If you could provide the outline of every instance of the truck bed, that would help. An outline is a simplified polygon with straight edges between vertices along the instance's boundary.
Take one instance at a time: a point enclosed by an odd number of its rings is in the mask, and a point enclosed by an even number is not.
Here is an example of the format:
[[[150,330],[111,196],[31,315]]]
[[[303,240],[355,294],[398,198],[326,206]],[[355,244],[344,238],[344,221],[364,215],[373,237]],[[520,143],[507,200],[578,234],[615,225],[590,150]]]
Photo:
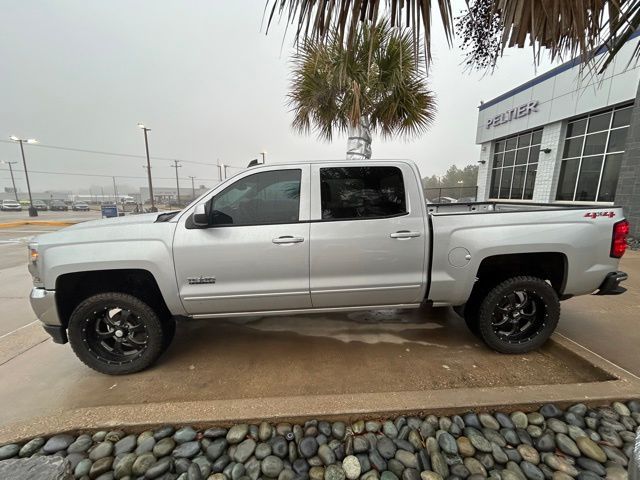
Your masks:
[[[571,204],[522,202],[500,201],[488,201],[484,202],[454,203],[445,203],[439,204],[431,203],[427,203],[427,210],[429,214],[457,214],[476,213],[499,212],[530,211],[538,211],[573,210],[603,208],[617,208],[612,206],[595,206],[592,204]]]
[[[498,256],[516,259],[516,255],[529,254],[554,254],[554,262],[564,271],[560,294],[577,295],[591,293],[602,283],[608,273],[617,270],[617,260],[610,257],[613,225],[624,218],[622,208],[611,206],[552,204],[540,204],[528,202],[479,202],[460,204],[427,204],[428,218],[433,232],[431,274],[429,299],[437,303],[463,303],[469,295],[483,259]]]

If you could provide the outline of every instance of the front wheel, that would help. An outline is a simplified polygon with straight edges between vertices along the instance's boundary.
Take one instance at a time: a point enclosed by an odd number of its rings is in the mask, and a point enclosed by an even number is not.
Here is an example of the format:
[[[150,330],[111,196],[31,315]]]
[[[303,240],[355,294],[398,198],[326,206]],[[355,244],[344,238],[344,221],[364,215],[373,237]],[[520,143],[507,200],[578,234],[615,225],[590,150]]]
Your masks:
[[[101,373],[112,375],[128,374],[144,370],[154,363],[166,347],[167,340],[162,323],[155,311],[148,305],[134,296],[117,292],[110,292],[91,296],[79,304],[71,315],[68,326],[68,335],[71,346],[80,360],[91,368]]]
[[[538,348],[546,342],[556,328],[560,314],[560,305],[558,296],[552,286],[540,278],[528,276],[511,278],[499,284],[489,291],[480,304],[477,325],[480,335],[487,345],[498,352],[512,354],[522,354]]]

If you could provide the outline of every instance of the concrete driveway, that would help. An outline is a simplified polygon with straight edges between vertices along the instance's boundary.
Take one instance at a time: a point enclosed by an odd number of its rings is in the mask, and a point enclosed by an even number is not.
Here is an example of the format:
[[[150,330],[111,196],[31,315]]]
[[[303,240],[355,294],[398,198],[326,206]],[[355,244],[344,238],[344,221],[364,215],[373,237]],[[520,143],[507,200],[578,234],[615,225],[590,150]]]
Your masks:
[[[9,241],[28,234],[32,230],[0,231],[0,374],[3,381],[0,390],[0,426],[37,417],[82,410],[88,415],[103,408],[117,408],[105,414],[115,422],[128,423],[125,417],[146,404],[159,421],[169,421],[162,416],[184,412],[184,402],[219,402],[225,416],[240,408],[253,411],[258,405],[263,412],[282,412],[296,401],[299,408],[331,409],[337,405],[361,405],[363,409],[376,399],[383,403],[395,399],[400,406],[404,394],[421,401],[440,391],[455,392],[449,401],[473,404],[480,392],[492,389],[497,398],[537,401],[554,392],[575,392],[581,396],[589,385],[601,385],[599,392],[609,392],[617,375],[596,366],[597,356],[585,357],[566,351],[556,341],[537,352],[520,356],[501,355],[489,350],[468,332],[462,321],[448,308],[283,317],[186,321],[179,324],[174,344],[153,369],[134,375],[113,378],[93,372],[77,360],[68,345],[54,345],[34,319],[26,298],[30,287],[24,247]],[[635,325],[640,297],[640,253],[629,252],[621,265],[630,275],[629,292],[619,297],[582,297],[564,302],[560,333],[640,376],[640,367],[636,360],[640,334]]]

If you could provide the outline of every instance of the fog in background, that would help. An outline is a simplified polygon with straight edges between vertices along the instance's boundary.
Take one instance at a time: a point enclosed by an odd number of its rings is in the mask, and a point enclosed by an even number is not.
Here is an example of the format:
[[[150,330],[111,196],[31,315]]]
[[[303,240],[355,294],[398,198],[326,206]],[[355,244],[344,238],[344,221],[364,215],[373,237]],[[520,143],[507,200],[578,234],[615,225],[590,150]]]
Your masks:
[[[189,176],[196,176],[196,184],[215,185],[218,174],[216,160],[232,166],[227,172],[234,173],[266,149],[268,163],[315,159],[345,158],[346,138],[337,136],[331,144],[294,133],[290,128],[291,115],[286,105],[291,38],[283,39],[286,24],[277,24],[267,36],[260,30],[265,0],[222,1],[218,0],[116,0],[104,1],[68,0],[44,1],[4,0],[0,20],[0,69],[0,160],[20,161],[18,145],[8,142],[9,134],[39,139],[40,144],[144,155],[143,133],[135,126],[141,120],[153,130],[149,133],[151,155],[205,163],[183,163],[180,169],[181,186],[191,187]],[[423,176],[443,173],[452,163],[461,166],[478,161],[479,147],[475,145],[477,106],[551,68],[547,60],[535,71],[531,50],[510,50],[492,75],[464,72],[462,51],[447,47],[436,12],[430,87],[437,94],[438,112],[434,126],[426,135],[411,141],[373,139],[373,158],[410,158],[417,162]],[[122,190],[146,185],[143,158],[127,158],[25,146],[32,190],[70,189],[76,191],[102,185],[111,194],[113,174]],[[154,186],[174,186],[174,172],[169,160],[152,160]],[[10,186],[9,172],[0,164],[0,190]],[[19,190],[26,189],[21,163],[14,166]],[[38,172],[98,173],[109,177],[72,176]]]

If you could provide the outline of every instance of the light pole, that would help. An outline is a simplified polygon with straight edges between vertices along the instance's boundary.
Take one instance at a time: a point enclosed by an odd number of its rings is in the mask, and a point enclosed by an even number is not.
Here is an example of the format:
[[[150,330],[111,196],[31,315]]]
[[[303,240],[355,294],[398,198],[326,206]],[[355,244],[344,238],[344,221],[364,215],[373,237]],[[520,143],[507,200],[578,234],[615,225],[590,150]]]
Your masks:
[[[19,200],[15,183],[14,174],[13,175],[12,165],[18,163],[18,162],[1,161],[0,163],[6,164],[9,165],[10,174],[12,182],[15,197],[17,202],[19,202]]]
[[[147,167],[148,181],[149,191],[151,203],[151,212],[157,212],[155,205],[153,191],[151,171],[149,151],[148,142],[148,133],[151,129],[146,127],[143,123],[138,123],[138,127],[143,130],[144,134],[145,146],[147,162]]]
[[[117,206],[118,203],[118,193],[116,183],[116,177],[114,176],[112,176],[114,191],[114,200]]]
[[[33,144],[38,142],[34,139],[26,139],[20,138],[12,134],[9,138],[13,141],[19,143],[23,162],[24,169],[28,192],[30,205],[29,210],[29,217],[35,217],[39,215],[33,204],[26,162],[24,150],[23,143]]]
[[[181,164],[180,166],[178,160],[174,160],[174,164],[170,166],[176,169],[175,170],[176,177],[177,195],[177,200],[178,208],[180,205],[180,189],[179,185],[178,168],[181,168]]]
[[[195,190],[194,181],[195,177],[193,176],[189,176],[190,180],[191,178],[192,188],[192,200],[195,200]]]

